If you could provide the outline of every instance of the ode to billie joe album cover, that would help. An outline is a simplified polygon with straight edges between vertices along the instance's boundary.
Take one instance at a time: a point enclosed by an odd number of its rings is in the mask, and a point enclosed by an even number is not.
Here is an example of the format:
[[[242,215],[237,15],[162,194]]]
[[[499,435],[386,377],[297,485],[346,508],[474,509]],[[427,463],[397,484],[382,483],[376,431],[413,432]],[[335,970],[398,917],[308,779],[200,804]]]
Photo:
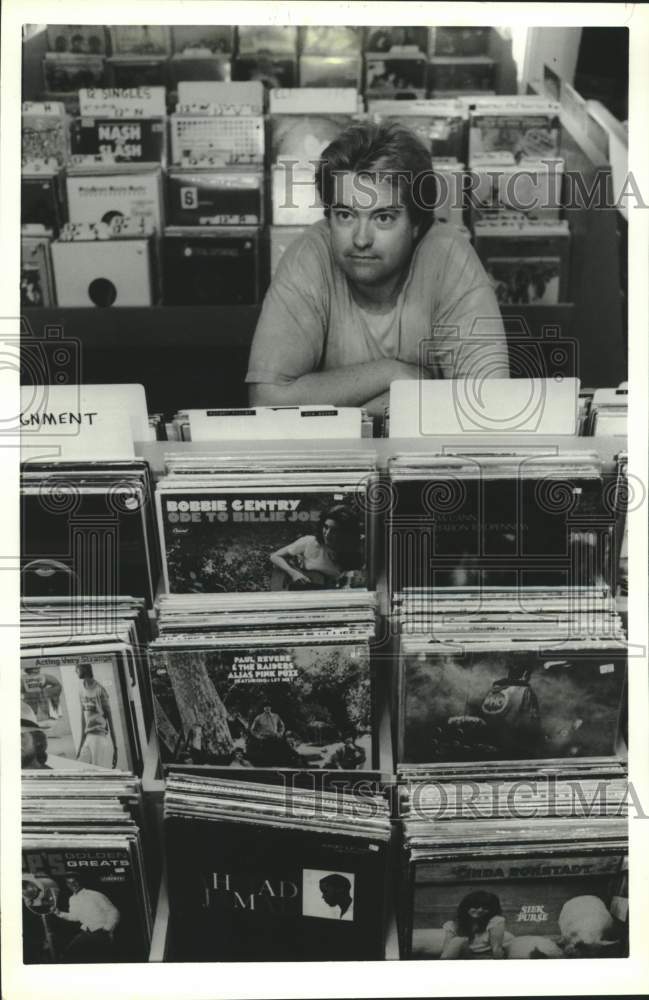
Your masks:
[[[372,696],[368,645],[364,643],[332,643],[219,649],[178,649],[152,653],[151,674],[162,763],[207,764],[234,767],[340,768],[348,770],[371,768],[373,759]]]
[[[160,491],[156,498],[165,555],[164,564],[168,591],[172,593],[203,592],[230,592],[367,587],[366,520],[361,494],[355,489],[330,491],[287,488],[283,491],[276,489],[262,491],[246,490]]]

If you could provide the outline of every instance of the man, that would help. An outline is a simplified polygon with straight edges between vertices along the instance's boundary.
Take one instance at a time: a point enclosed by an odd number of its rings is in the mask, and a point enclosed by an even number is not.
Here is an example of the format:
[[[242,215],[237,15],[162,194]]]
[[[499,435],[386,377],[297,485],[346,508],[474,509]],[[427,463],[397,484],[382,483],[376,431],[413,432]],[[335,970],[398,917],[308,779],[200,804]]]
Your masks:
[[[25,717],[23,709],[21,707],[21,769],[51,769],[47,763],[48,755],[48,741],[46,732],[34,721],[29,717]]]
[[[94,677],[91,662],[83,662],[76,665],[76,672],[80,682],[79,690],[81,713],[81,737],[77,757],[86,763],[105,768],[115,768],[117,763],[117,747],[108,692]]]
[[[24,703],[31,708],[37,722],[49,719],[55,720],[61,717],[60,699],[62,690],[62,685],[54,675],[44,672],[37,661],[27,660],[21,666],[21,698]]]
[[[353,920],[352,900],[350,879],[338,873],[333,873],[321,878],[319,886],[323,901],[331,908],[339,907],[340,912],[337,919],[348,920]]]
[[[280,716],[272,711],[272,706],[267,702],[263,707],[263,711],[255,717],[252,723],[250,731],[252,735],[258,739],[279,739],[284,735],[285,727],[283,722]]]
[[[348,770],[354,770],[363,766],[366,760],[366,754],[362,747],[357,746],[355,734],[348,734],[345,738],[343,744],[336,748],[325,762],[323,766],[326,768]]]
[[[401,126],[363,123],[349,127],[324,150],[315,175],[326,216],[286,249],[267,294],[253,340],[247,377],[252,405],[286,405],[317,403],[366,407],[372,415],[381,415],[389,398],[389,386],[394,380],[461,376],[508,377],[507,350],[499,308],[485,272],[465,233],[443,222],[432,226],[433,184],[430,154],[413,132]],[[424,365],[420,364],[420,347],[427,341]]]
[[[76,876],[69,876],[64,880],[71,893],[68,905],[68,911],[55,910],[53,914],[63,920],[80,924],[80,929],[65,949],[65,960],[69,962],[93,962],[110,961],[113,949],[113,933],[120,919],[120,912],[105,895],[97,891],[84,888]]]

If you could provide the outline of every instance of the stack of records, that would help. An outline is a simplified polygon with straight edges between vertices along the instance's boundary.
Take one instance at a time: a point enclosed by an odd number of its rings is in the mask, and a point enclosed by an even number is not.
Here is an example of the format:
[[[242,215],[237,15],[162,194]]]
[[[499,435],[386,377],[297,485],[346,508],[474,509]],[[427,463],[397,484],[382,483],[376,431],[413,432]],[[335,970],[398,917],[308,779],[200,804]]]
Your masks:
[[[32,224],[21,226],[21,259],[20,290],[21,306],[27,308],[37,306],[52,306],[56,304],[55,288],[52,267],[51,250],[52,232],[41,225]]]
[[[21,470],[21,498],[22,538],[21,565],[23,593],[29,596],[86,597],[114,598],[123,593],[142,599],[152,608],[158,583],[160,563],[157,527],[153,513],[151,472],[147,462],[135,459],[127,461],[65,462],[27,462]]]
[[[169,440],[196,441],[318,439],[357,439],[361,437],[372,437],[373,422],[364,409],[353,407],[335,407],[331,405],[317,404],[313,405],[274,407],[251,407],[247,409],[213,408],[204,410],[192,409],[181,410],[174,415],[168,427]]]
[[[625,383],[617,388],[603,388],[595,390],[591,401],[585,433],[594,436],[626,436],[627,432],[628,400],[628,388]]]
[[[239,25],[237,30],[238,42],[238,52],[233,69],[233,78],[238,81],[260,81],[266,91],[275,88],[291,88],[297,86],[297,27],[284,25]]]
[[[388,875],[388,850],[391,831],[387,802],[376,795],[329,794],[208,778],[172,775],[168,780],[165,796],[165,832],[171,920],[169,957],[176,961],[258,961],[377,960],[383,958]]]
[[[567,220],[528,219],[524,216],[501,215],[475,222],[473,230],[475,248],[492,283],[499,304],[551,305],[569,301],[569,267],[570,233]]]
[[[617,473],[609,471],[595,452],[541,454],[538,449],[447,454],[402,454],[390,460],[390,474],[394,500],[388,519],[390,554],[389,578],[392,594],[409,587],[482,586],[493,587],[543,587],[606,586],[614,593],[614,545],[619,522],[616,499]]]
[[[471,618],[445,637],[436,638],[426,633],[401,635],[399,667],[398,766],[404,776],[421,779],[445,773],[449,764],[455,773],[459,764],[465,762],[464,776],[483,780],[491,774],[493,761],[526,764],[528,774],[535,774],[539,761],[561,772],[564,761],[568,771],[576,761],[590,764],[590,774],[600,776],[603,762],[605,770],[624,775],[627,650],[618,621],[614,625],[616,636],[598,633],[587,634],[588,622],[580,635],[578,621],[573,634],[558,626],[553,630],[547,621],[526,633],[521,629],[511,632],[502,616],[492,623],[487,614],[479,625],[485,630],[473,635]]]
[[[23,771],[51,774],[55,772],[87,772],[89,776],[104,778],[118,772],[142,773],[143,753],[151,720],[151,704],[146,660],[142,653],[149,635],[148,621],[143,602],[127,597],[109,599],[23,598],[21,621],[21,757]]]
[[[436,824],[428,818],[407,819],[404,823],[404,841],[401,905],[402,957],[416,959],[622,958],[628,954],[627,819],[609,815],[590,818],[509,818],[488,820],[462,819]]]
[[[174,52],[169,64],[169,70],[172,84],[188,80],[205,81],[229,81],[231,73],[231,60],[234,47],[234,27],[230,25],[201,25],[197,26],[176,25],[172,27],[172,44]]]
[[[159,480],[156,490],[156,503],[162,542],[165,588],[168,593],[230,593],[349,588],[374,589],[373,545],[377,516],[384,498],[377,484],[376,454],[351,450],[319,453],[266,452],[167,458],[168,474]]]
[[[145,26],[131,25],[121,25],[109,27],[113,55],[108,60],[108,72],[111,86],[119,88],[134,88],[167,84],[167,62],[171,49],[170,27],[160,25]]]
[[[375,595],[364,591],[323,593],[238,595],[171,595],[160,600],[160,637],[150,645],[151,684],[162,764],[205,765],[211,768],[364,771],[377,767],[377,716],[374,678],[370,660],[370,643],[375,633]]]
[[[143,962],[148,960],[152,915],[139,820],[141,814],[140,785],[128,776],[112,773],[99,779],[94,776],[48,775],[46,771],[23,776],[22,833],[23,962],[30,964]]]
[[[23,173],[55,173],[66,165],[68,157],[68,123],[63,103],[57,102],[38,103],[34,102],[23,102],[21,120],[21,164]]]
[[[356,91],[360,90],[362,70],[361,61],[362,28],[337,25],[332,26],[306,26],[301,29],[299,66],[300,85],[304,87],[333,88],[352,88]]]
[[[465,136],[468,112],[466,106],[458,100],[414,100],[405,102],[393,100],[377,100],[368,100],[368,113],[377,121],[396,122],[411,129],[430,150],[433,158],[433,166],[437,165],[437,158],[454,158],[460,163],[466,162],[466,140]]]

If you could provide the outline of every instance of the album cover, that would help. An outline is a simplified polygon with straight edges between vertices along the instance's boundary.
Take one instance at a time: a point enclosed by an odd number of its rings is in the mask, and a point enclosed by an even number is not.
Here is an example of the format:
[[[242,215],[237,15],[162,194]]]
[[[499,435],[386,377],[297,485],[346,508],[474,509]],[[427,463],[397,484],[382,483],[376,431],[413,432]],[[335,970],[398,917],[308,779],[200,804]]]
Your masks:
[[[55,298],[50,247],[50,237],[45,233],[41,235],[28,235],[23,231],[21,235],[20,293],[21,307],[51,306],[56,304]]]
[[[187,166],[253,166],[262,167],[264,163],[265,135],[263,115],[221,115],[176,113],[169,116],[172,163]]]
[[[239,55],[234,61],[232,73],[234,81],[260,81],[266,91],[275,88],[293,88],[297,86],[297,61],[294,55],[284,57],[261,53],[257,55]]]
[[[59,306],[84,307],[99,307],[150,306],[154,304],[154,276],[155,272],[150,239],[55,241],[52,246],[52,257]]]
[[[67,177],[67,195],[69,211],[69,221],[73,223],[87,223],[110,222],[112,218],[120,216],[138,218],[143,218],[153,231],[160,233],[163,224],[161,174],[159,169],[126,170],[113,172],[82,170],[75,172],[69,171]]]
[[[313,169],[314,161],[318,161],[324,149],[346,128],[354,121],[352,115],[312,114],[275,114],[270,117],[271,135],[271,165],[285,159]]]
[[[458,95],[474,93],[494,93],[495,81],[495,64],[493,60],[483,56],[477,56],[470,59],[437,56],[429,62],[428,88],[433,97],[437,94],[448,95]]]
[[[259,229],[250,227],[190,227],[166,228],[162,242],[164,305],[251,305],[259,302],[260,288]]]
[[[431,29],[430,38],[431,45],[430,50],[431,55],[445,56],[475,57],[473,56],[487,55],[492,28],[488,27],[469,27],[439,26]]]
[[[100,55],[105,54],[106,48],[105,28],[100,25],[70,25],[56,24],[47,26],[47,41],[50,51],[57,53],[66,53]]]
[[[289,245],[306,231],[307,226],[269,226],[270,240],[270,273],[272,278],[274,275],[282,255]]]
[[[362,491],[349,487],[332,490],[305,487],[220,489],[216,486],[188,491],[177,488],[158,490],[156,500],[163,547],[166,587],[169,593],[273,591],[367,587],[366,519]]]
[[[408,763],[443,763],[463,761],[567,759],[614,756],[620,720],[626,667],[625,647],[586,650],[567,639],[544,651],[537,644],[521,642],[520,650],[505,641],[499,648],[496,637],[485,649],[471,648],[471,639],[467,637],[464,650],[454,651],[450,642],[438,650],[424,651],[424,643],[404,638],[400,671],[401,696],[399,760]]]
[[[381,26],[373,26],[366,29],[365,52],[386,53],[392,49],[415,48],[427,55],[428,51],[428,42],[429,28],[424,26],[414,27],[397,26],[393,27]]]
[[[133,765],[120,671],[116,653],[103,653],[90,650],[85,654],[70,656],[22,656],[21,661],[21,695],[22,767],[29,769],[58,769],[75,768],[132,770]]]
[[[169,27],[161,25],[140,26],[132,25],[119,25],[109,27],[113,55],[148,55],[165,56],[169,54],[171,50],[170,40],[171,36]]]
[[[208,49],[215,54],[234,52],[234,25],[222,25],[206,24],[197,26],[183,25],[172,25],[171,30],[172,44],[174,53],[179,54],[196,50]]]
[[[149,500],[136,480],[131,491],[124,485],[118,490],[114,480],[103,486],[85,487],[71,471],[68,481],[58,485],[45,474],[39,481],[21,486],[21,566],[43,564],[43,584],[53,577],[59,588],[49,593],[69,598],[71,593],[93,595],[127,594],[145,598],[151,606],[157,583],[157,553],[151,550],[151,543],[155,538],[153,521],[150,531],[146,524],[151,520]],[[117,483],[128,483],[127,473],[123,472]],[[74,427],[73,420],[77,415],[73,413],[68,422]],[[78,244],[87,249],[92,244]],[[55,568],[60,571],[55,575],[51,571]],[[89,558],[90,547],[94,558]]]
[[[474,248],[492,279],[499,302],[544,303],[566,302],[570,300],[569,283],[570,230],[567,221],[522,220],[510,223],[498,217],[476,222],[474,226]]]
[[[499,109],[496,105],[492,107],[475,109],[470,112],[469,131],[469,164],[475,154],[489,152],[511,152],[516,160],[523,158],[556,158],[559,154],[561,130],[560,121],[560,105],[556,102],[542,102],[545,107],[526,109],[525,104],[512,98],[512,107]]]
[[[386,887],[386,843],[363,836],[348,835],[308,829],[283,829],[264,824],[237,823],[235,817],[215,821],[169,818],[165,819],[171,918],[170,961],[291,961],[382,960]]]
[[[177,53],[170,59],[168,66],[170,85],[175,86],[184,81],[208,81],[231,82],[231,59],[225,56],[215,55],[208,50],[187,50],[182,53]]]
[[[313,26],[309,25],[301,28],[301,37],[300,50],[304,54],[329,56],[333,55],[357,55],[361,52],[362,28],[338,25],[328,26]]]
[[[291,645],[289,636],[283,644],[228,648],[152,650],[151,657],[151,678],[162,764],[185,763],[237,768],[293,768],[358,770],[371,769],[374,764],[374,732],[369,654],[367,643],[343,644],[330,640],[319,645]]]
[[[107,162],[156,163],[164,162],[166,154],[166,123],[163,119],[147,118],[132,118],[90,117],[85,116],[72,121],[70,133],[70,147],[72,156],[91,158],[100,157],[105,158]]]
[[[263,173],[244,170],[215,169],[211,170],[175,169],[167,171],[167,216],[170,226],[258,226],[263,225],[264,190]]]
[[[560,257],[516,257],[490,257],[484,265],[499,304],[545,305],[556,304],[561,301],[560,291],[562,274],[562,262]]]
[[[275,56],[289,55],[295,57],[297,49],[297,36],[298,32],[296,27],[284,25],[279,26],[263,25],[265,26],[239,25],[237,30],[238,40],[238,52],[240,56],[256,55]]]
[[[466,120],[459,109],[437,110],[433,106],[425,107],[429,102],[408,102],[409,108],[396,108],[385,111],[382,107],[383,102],[377,103],[373,101],[370,105],[370,110],[380,121],[397,123],[413,131],[430,151],[434,161],[438,158],[456,158],[461,164],[465,159],[465,132]]]
[[[389,521],[391,582],[393,593],[408,587],[451,586],[547,586],[606,585],[611,581],[611,557],[614,538],[614,514],[606,509],[606,486],[603,476],[525,476],[525,461],[521,458],[521,475],[492,479],[481,475],[476,455],[476,478],[459,478],[452,474],[436,476],[433,471],[418,481],[396,481],[396,501]],[[416,546],[414,554],[406,559],[402,554]],[[535,462],[530,458],[530,473]]]
[[[69,964],[143,962],[148,960],[148,943],[142,908],[141,875],[134,865],[132,853],[124,847],[112,847],[109,837],[105,847],[97,846],[102,834],[92,838],[87,848],[74,847],[66,844],[66,835],[60,834],[60,846],[23,849],[22,897],[23,901],[23,961],[27,964]]]
[[[105,60],[103,56],[99,56],[70,53],[47,53],[43,61],[44,83],[45,91],[49,94],[61,94],[77,92],[80,88],[99,87],[104,84],[105,70]]]
[[[299,61],[300,86],[313,87],[355,88],[360,90],[361,72],[361,61],[360,56],[326,56],[302,55]]]
[[[36,165],[50,167],[54,170],[58,170],[65,165],[68,155],[68,132],[64,105],[60,102],[44,103],[25,102],[22,106],[21,127],[21,162],[23,171],[28,170]]]
[[[521,160],[518,164],[499,159],[500,153],[476,155],[470,168],[471,182],[468,196],[473,224],[485,220],[503,221],[507,226],[512,221],[558,221],[562,207],[562,198],[564,167],[564,159]]]
[[[306,227],[322,219],[324,211],[316,186],[314,169],[280,163],[271,166],[271,188],[272,222],[274,226]]]
[[[40,225],[56,235],[63,224],[65,214],[62,175],[58,173],[48,175],[36,174],[27,174],[23,172],[21,179],[21,225]]]
[[[114,88],[131,89],[159,87],[166,87],[168,83],[168,75],[169,63],[167,59],[153,56],[124,55],[126,56],[115,56],[107,58],[106,75],[110,86]]]
[[[476,850],[474,857],[434,858],[413,862],[411,878],[412,911],[405,957],[415,959],[515,959],[624,958],[628,953],[628,925],[611,914],[611,906],[626,858],[620,850],[595,852],[587,847],[557,845],[554,850],[538,851],[532,845],[523,853],[520,848],[490,848],[488,853]]]
[[[365,91],[368,96],[377,97],[424,98],[426,94],[427,80],[427,60],[422,54],[379,54],[369,51],[365,57]]]

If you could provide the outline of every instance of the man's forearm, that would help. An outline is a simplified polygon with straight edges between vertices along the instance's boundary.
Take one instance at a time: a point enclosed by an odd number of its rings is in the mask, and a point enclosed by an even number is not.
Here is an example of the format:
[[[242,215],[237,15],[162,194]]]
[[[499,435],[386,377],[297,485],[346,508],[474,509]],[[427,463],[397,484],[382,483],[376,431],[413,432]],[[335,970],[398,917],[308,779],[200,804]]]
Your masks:
[[[380,396],[388,390],[392,381],[401,378],[415,378],[416,372],[415,367],[393,359],[386,358],[322,372],[306,374],[286,384],[252,384],[250,388],[250,401],[252,405],[283,405],[328,404],[339,406],[364,406],[368,401]]]

